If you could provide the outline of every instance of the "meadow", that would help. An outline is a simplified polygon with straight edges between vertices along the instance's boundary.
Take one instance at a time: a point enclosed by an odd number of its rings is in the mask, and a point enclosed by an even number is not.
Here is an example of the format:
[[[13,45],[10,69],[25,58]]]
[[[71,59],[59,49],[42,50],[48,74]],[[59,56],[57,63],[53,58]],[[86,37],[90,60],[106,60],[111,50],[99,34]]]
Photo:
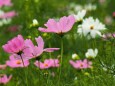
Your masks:
[[[0,0],[0,86],[115,86],[115,0]]]

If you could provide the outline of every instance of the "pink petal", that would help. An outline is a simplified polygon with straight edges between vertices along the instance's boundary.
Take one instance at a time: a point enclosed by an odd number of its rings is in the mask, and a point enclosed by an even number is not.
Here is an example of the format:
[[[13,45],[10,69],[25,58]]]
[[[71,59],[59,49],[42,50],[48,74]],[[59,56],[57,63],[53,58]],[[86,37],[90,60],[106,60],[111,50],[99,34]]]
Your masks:
[[[54,52],[55,50],[59,50],[61,48],[46,48],[42,51],[49,52]]]
[[[75,20],[74,16],[71,15],[66,18],[63,18],[63,19],[59,21],[62,22],[64,29],[61,31],[65,33],[66,32],[67,32],[72,29],[73,26],[75,22]]]

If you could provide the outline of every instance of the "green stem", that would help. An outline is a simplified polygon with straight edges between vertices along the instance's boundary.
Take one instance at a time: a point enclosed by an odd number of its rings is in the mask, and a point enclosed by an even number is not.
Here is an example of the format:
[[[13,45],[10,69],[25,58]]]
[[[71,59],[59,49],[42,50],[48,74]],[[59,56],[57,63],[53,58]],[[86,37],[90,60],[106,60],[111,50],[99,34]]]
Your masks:
[[[52,57],[51,52],[49,52],[50,59]],[[49,43],[49,49],[51,47],[51,43]]]
[[[63,53],[63,39],[61,37],[61,65],[62,65]]]
[[[27,74],[27,73],[24,69],[26,80],[26,85],[28,86]],[[24,61],[21,55],[20,55],[23,65],[25,68]],[[28,68],[27,66],[27,70],[28,72]]]
[[[62,68],[61,69],[63,62],[62,64],[63,56],[63,39],[61,37],[61,56],[60,63],[59,76],[58,82],[58,86],[60,86],[59,82],[60,83],[61,70]]]

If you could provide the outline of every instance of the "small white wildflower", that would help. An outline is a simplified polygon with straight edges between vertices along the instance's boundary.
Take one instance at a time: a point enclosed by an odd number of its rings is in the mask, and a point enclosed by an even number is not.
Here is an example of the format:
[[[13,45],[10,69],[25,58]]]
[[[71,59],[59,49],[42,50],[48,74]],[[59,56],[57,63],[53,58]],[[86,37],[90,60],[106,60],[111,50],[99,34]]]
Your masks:
[[[74,80],[77,80],[79,78],[75,77]]]
[[[77,22],[78,22],[82,21],[84,17],[86,14],[86,10],[81,10],[83,11],[79,11],[77,15],[74,15],[75,18]]]
[[[88,50],[85,54],[86,58],[90,58],[88,59],[95,58],[97,56],[98,52],[98,50],[97,49],[93,50],[94,49],[88,49]]]
[[[107,71],[107,68],[105,67],[102,68],[104,69],[102,70]]]
[[[1,20],[0,22],[0,26],[3,26],[3,22]]]
[[[11,19],[9,18],[7,19],[2,19],[3,24],[9,24],[11,21]]]
[[[72,54],[72,58],[73,60],[78,59],[79,59],[79,56],[76,54]]]
[[[38,25],[38,21],[35,19],[33,19],[33,26],[34,26]]]
[[[0,10],[0,16],[4,14],[4,11]]]
[[[86,9],[88,11],[96,10],[97,6],[96,5],[92,5],[90,2],[88,5],[87,3],[84,7],[84,9]]]
[[[76,4],[74,8],[74,11],[77,12],[83,9],[83,6],[78,4]]]

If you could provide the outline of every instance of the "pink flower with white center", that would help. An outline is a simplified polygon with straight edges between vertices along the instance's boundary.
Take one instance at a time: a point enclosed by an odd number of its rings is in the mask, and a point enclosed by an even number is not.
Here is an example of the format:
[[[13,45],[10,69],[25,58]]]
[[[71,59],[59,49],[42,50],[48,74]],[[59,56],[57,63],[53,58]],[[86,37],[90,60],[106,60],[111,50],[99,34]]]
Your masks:
[[[6,75],[0,75],[0,84],[6,84],[11,80],[12,76],[11,74],[9,77]]]
[[[0,63],[0,71],[2,69],[6,69],[7,65],[5,64],[1,65]]]
[[[86,59],[85,58],[82,62],[82,60],[78,60],[75,62],[71,60],[70,59],[70,63],[74,68],[79,69],[85,69],[93,67],[92,66],[92,62],[91,62]]]
[[[46,59],[43,63],[39,61],[35,61],[34,65],[35,63],[35,67],[36,66],[40,68],[41,69],[46,69],[54,67],[59,67],[59,60],[57,59]]]
[[[0,0],[0,7],[5,6],[12,6],[11,0]]]
[[[2,13],[4,14],[0,15],[0,18],[4,19],[5,18],[11,18],[17,15],[18,14],[14,11],[9,11],[11,12]]]
[[[7,66],[8,66],[12,68],[25,67],[27,67],[29,64],[29,60],[25,59],[23,59],[23,61],[20,59],[15,58],[14,55],[11,55],[10,58],[10,60],[6,61]]]
[[[29,59],[34,58],[39,56],[44,52],[52,52],[56,50],[59,50],[59,48],[45,48],[44,50],[44,42],[41,36],[37,37],[39,38],[35,38],[36,42],[37,42],[37,46],[34,46],[34,45],[30,39],[26,39],[25,42],[25,46],[26,48],[24,50],[24,54],[29,57],[31,58]]]
[[[15,54],[20,54],[24,48],[24,39],[21,35],[17,35],[19,36],[15,37],[9,41],[8,40],[7,44],[6,44],[1,47],[3,48],[5,52],[12,54],[17,53]]]
[[[42,32],[47,32],[60,34],[65,33],[71,30],[75,22],[75,20],[74,16],[71,15],[67,17],[66,16],[62,17],[57,23],[54,19],[49,19],[47,23],[45,24],[44,25],[48,28],[41,28],[41,26],[38,30]]]

